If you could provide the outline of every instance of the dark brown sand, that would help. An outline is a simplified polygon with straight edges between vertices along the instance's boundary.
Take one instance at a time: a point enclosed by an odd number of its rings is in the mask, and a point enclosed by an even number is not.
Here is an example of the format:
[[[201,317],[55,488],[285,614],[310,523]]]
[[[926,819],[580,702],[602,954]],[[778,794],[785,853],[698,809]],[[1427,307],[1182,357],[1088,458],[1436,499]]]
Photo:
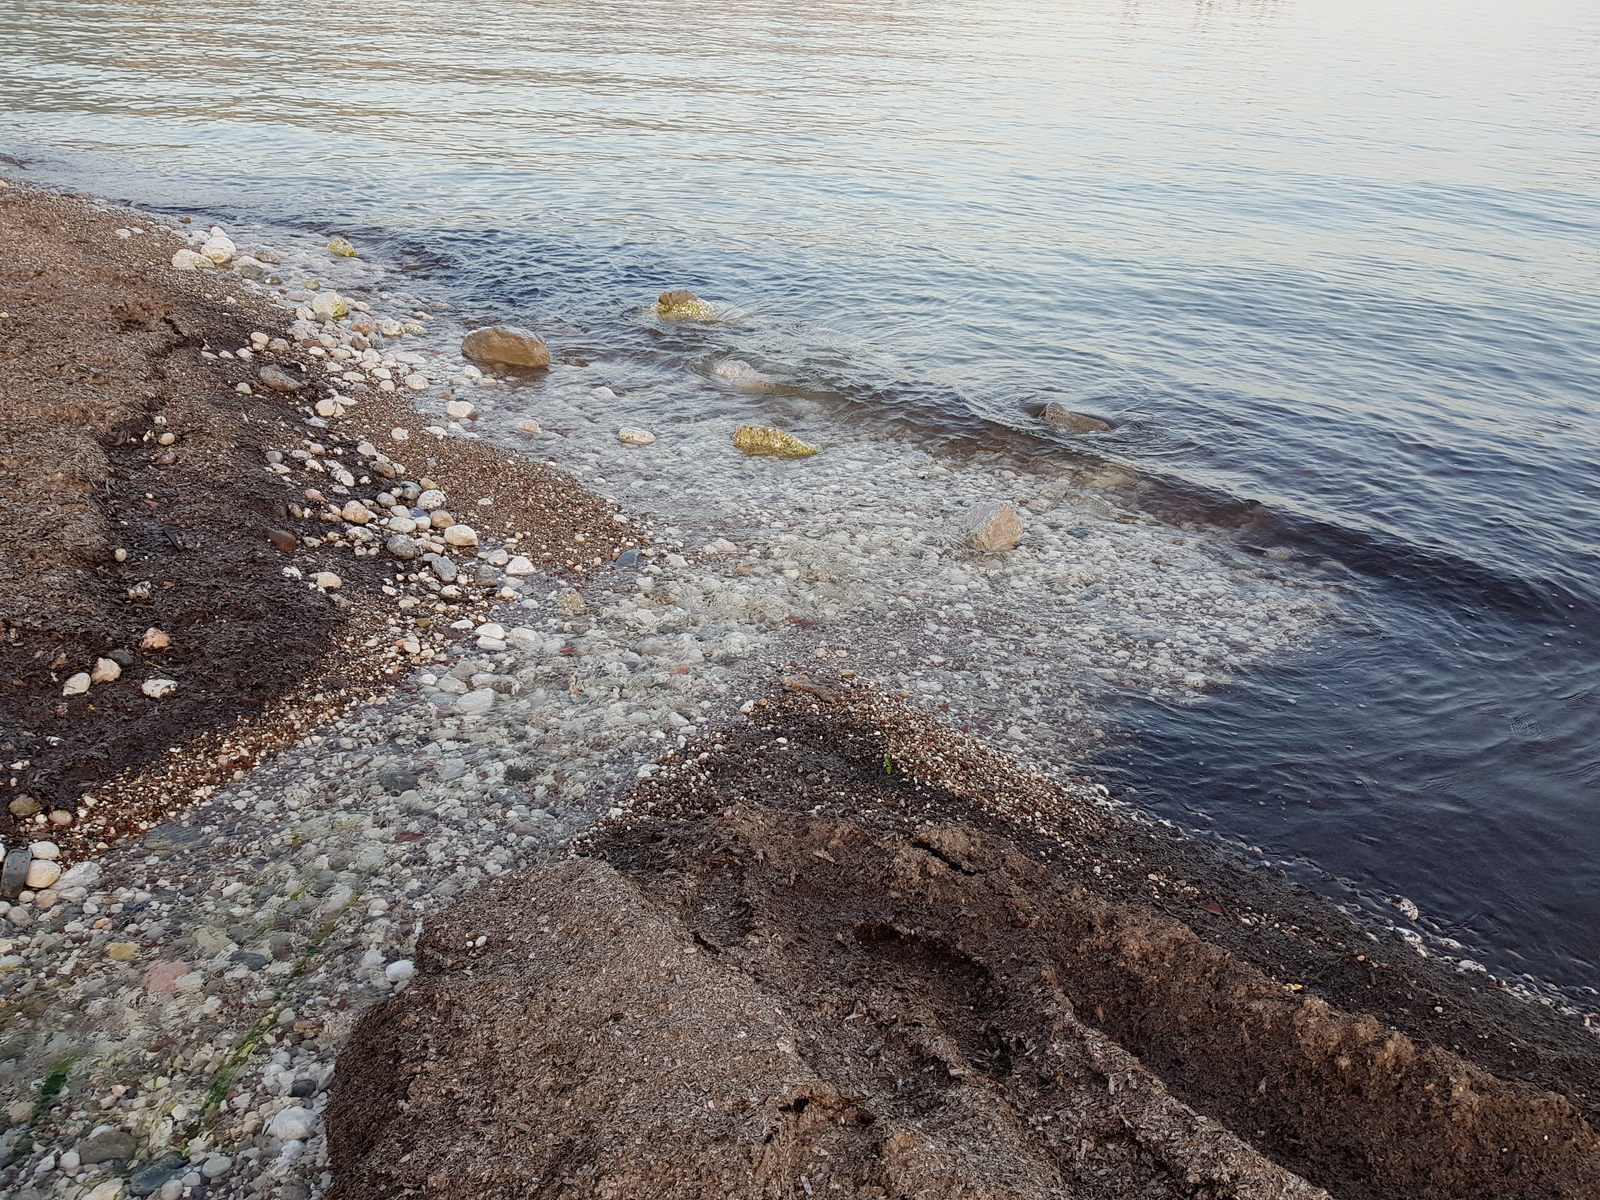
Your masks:
[[[1304,951],[1279,957],[1257,945],[1256,966],[1168,913],[1210,904],[1284,925],[1278,904],[1255,909],[1243,871],[1186,871],[1126,828],[890,699],[812,686],[784,692],[714,754],[669,767],[636,791],[633,813],[595,835],[582,859],[492,882],[429,927],[419,948],[419,985],[368,1012],[340,1062],[329,1120],[338,1200],[404,1196],[871,1196],[1294,1197],[1330,1193],[1339,1198],[1592,1197],[1600,1186],[1600,1141],[1573,1100],[1536,1086],[1499,1079],[1457,1052],[1360,1012],[1361,981],[1302,969],[1337,963],[1360,932],[1334,913],[1295,929]],[[1469,986],[1441,975],[1427,984],[1459,1011],[1460,1036],[1526,1037],[1516,1011],[1473,1000]],[[1171,904],[1102,883],[1112,873],[1167,880]],[[1419,974],[1365,960],[1418,988]],[[1039,816],[1048,832],[1017,833]]]
[[[386,637],[380,653],[363,644],[394,605],[379,592],[394,563],[333,548],[276,550],[268,534],[320,535],[326,529],[304,497],[267,472],[265,450],[297,448],[312,435],[357,461],[353,447],[370,432],[418,476],[431,476],[453,496],[470,497],[472,518],[488,534],[521,533],[519,549],[552,575],[578,577],[638,535],[614,523],[611,506],[561,472],[462,439],[438,440],[418,432],[430,422],[401,397],[371,394],[356,413],[313,432],[303,422],[318,385],[288,398],[262,387],[257,372],[268,361],[303,374],[300,350],[259,354],[253,363],[201,355],[248,345],[252,330],[286,338],[288,316],[225,272],[176,272],[169,259],[182,242],[172,235],[116,236],[131,220],[76,199],[12,185],[0,191],[0,505],[0,761],[0,832],[8,842],[48,836],[73,859],[170,815],[357,701],[379,694],[395,676],[397,653]],[[65,681],[116,651],[131,657],[120,679],[68,698]],[[307,580],[325,569],[341,576],[340,604],[308,587]],[[140,690],[153,677],[175,680],[177,691],[157,701]],[[171,637],[160,650],[141,647],[151,627]],[[389,436],[396,427],[412,431],[404,457]],[[348,495],[374,496],[388,481],[374,478]],[[65,826],[47,823],[51,811],[71,819]]]

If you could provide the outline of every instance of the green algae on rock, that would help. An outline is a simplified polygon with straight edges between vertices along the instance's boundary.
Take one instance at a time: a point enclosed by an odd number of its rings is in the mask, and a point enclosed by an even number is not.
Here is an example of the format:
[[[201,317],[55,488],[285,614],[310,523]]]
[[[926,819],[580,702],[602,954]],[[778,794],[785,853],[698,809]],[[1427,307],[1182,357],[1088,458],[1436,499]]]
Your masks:
[[[791,434],[772,427],[749,424],[739,425],[733,435],[734,446],[747,454],[794,458],[807,457],[817,453],[818,447],[807,444]]]
[[[710,319],[715,313],[713,307],[686,289],[680,289],[661,293],[656,304],[656,314],[671,319]]]

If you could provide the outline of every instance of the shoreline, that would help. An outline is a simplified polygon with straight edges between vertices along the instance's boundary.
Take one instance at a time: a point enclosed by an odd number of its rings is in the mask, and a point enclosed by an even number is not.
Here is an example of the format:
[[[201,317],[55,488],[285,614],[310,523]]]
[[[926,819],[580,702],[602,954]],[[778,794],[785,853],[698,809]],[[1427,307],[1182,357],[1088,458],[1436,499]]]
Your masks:
[[[364,587],[375,607],[315,597],[349,624],[349,648],[421,665],[428,649],[439,671],[413,672],[380,700],[354,701],[341,719],[324,707],[272,760],[216,764],[215,744],[192,745],[209,758],[219,792],[163,811],[142,839],[109,844],[101,874],[82,894],[11,925],[29,934],[4,981],[7,1030],[27,1042],[2,1084],[13,1106],[66,1063],[60,1087],[91,1094],[137,1134],[139,1163],[182,1145],[186,1170],[227,1157],[205,1195],[246,1194],[245,1166],[287,1200],[326,1188],[321,1135],[314,1132],[336,1055],[364,1005],[407,991],[421,927],[471,884],[562,853],[567,840],[596,821],[595,801],[624,793],[634,757],[703,744],[698,730],[740,731],[742,707],[766,696],[773,670],[814,668],[818,640],[856,645],[845,630],[816,635],[792,620],[761,644],[762,663],[723,642],[706,655],[648,606],[672,610],[683,540],[634,526],[666,569],[630,580],[598,572],[587,596],[546,583],[529,595],[431,596],[453,585],[437,575],[420,593],[395,586],[390,558],[352,553],[348,527],[315,553],[305,543],[331,506],[301,504],[304,483],[334,478],[325,464],[280,493],[311,516],[283,519],[299,537],[292,563],[274,549],[264,563],[275,573],[292,564],[304,575],[337,566],[340,599]],[[1565,1089],[1592,1116],[1597,1098],[1576,1083],[1594,1076],[1587,1036],[1392,942],[1392,984],[1355,965],[1369,935],[1330,906],[1215,852],[1119,816],[1122,853],[1167,877],[1207,881],[1219,903],[1143,886],[1137,870],[1115,880],[1073,876],[1112,903],[1153,904],[1246,961],[1360,1011],[1380,1000],[1386,1024],[1439,1044],[1470,1036],[1469,1053],[1511,1076]],[[494,498],[513,461],[475,440],[426,434],[430,418],[375,387],[329,423],[352,460],[373,468],[404,446],[423,445],[447,497]],[[32,1168],[106,1121],[28,1105],[28,1119],[6,1134],[13,1154],[26,1136],[42,1143],[12,1164]],[[648,653],[671,701],[613,701],[608,670],[653,637],[663,644]],[[454,621],[511,611],[496,638],[475,620],[454,639],[429,628],[415,655],[400,646],[418,627],[398,602],[424,594]],[[609,503],[560,474],[540,470],[558,505],[581,505],[594,538],[620,530]],[[258,376],[258,363],[209,359],[222,395]],[[1406,1010],[1399,997],[1418,987],[1453,1006],[1445,1021]],[[340,455],[268,461],[303,447],[254,446],[256,471]],[[892,678],[893,659],[852,648],[851,669]],[[762,568],[721,550],[695,559],[730,574]],[[1274,922],[1319,930],[1316,950],[1269,931]],[[616,704],[650,720],[597,737]],[[310,1098],[308,1138],[280,1137],[299,1117],[279,1117]],[[540,520],[484,505],[530,540]],[[284,311],[260,309],[255,330],[290,333]],[[533,738],[525,707],[543,700],[552,717]],[[344,675],[348,660],[325,648],[317,661]],[[487,692],[488,704],[476,715],[454,698]],[[103,1170],[72,1184],[84,1196],[111,1175]],[[1537,1048],[1530,1064],[1504,1048],[1507,1040]],[[84,224],[109,226],[116,217],[79,208]],[[369,477],[337,498],[389,486]],[[226,1098],[236,1121],[204,1106]],[[1076,803],[1095,807],[1097,796],[1081,788]],[[111,957],[111,945],[132,945],[128,958]]]

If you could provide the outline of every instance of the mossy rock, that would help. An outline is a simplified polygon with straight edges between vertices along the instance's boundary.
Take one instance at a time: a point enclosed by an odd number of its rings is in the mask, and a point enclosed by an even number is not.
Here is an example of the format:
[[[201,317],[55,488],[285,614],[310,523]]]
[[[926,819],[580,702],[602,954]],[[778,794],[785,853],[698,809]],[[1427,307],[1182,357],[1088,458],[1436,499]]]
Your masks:
[[[354,258],[358,256],[354,247],[347,239],[340,237],[332,240],[327,246],[328,251],[336,256],[348,258]]]
[[[733,435],[734,446],[747,454],[794,458],[806,457],[817,453],[818,448],[802,441],[791,434],[772,427],[746,424],[739,426]]]
[[[706,319],[714,316],[714,310],[712,306],[685,289],[663,292],[658,298],[656,305],[656,311],[660,316],[672,319]]]

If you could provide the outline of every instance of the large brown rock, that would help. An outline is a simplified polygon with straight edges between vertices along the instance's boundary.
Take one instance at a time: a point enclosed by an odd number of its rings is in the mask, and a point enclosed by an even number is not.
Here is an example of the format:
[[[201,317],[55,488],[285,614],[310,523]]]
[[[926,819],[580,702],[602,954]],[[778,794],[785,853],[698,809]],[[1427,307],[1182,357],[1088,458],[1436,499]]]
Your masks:
[[[1014,547],[1025,532],[1019,510],[1012,503],[997,501],[982,501],[972,506],[961,520],[961,527],[971,545],[980,550],[989,551],[1005,551]]]
[[[1046,422],[1069,432],[1078,433],[1101,432],[1112,430],[1112,425],[1103,419],[1089,415],[1075,412],[1056,402],[1051,402],[1044,410],[1042,416]]]
[[[548,367],[551,357],[543,340],[533,333],[502,326],[494,326],[473,330],[463,338],[461,349],[464,356],[483,362],[501,365],[534,368]]]

